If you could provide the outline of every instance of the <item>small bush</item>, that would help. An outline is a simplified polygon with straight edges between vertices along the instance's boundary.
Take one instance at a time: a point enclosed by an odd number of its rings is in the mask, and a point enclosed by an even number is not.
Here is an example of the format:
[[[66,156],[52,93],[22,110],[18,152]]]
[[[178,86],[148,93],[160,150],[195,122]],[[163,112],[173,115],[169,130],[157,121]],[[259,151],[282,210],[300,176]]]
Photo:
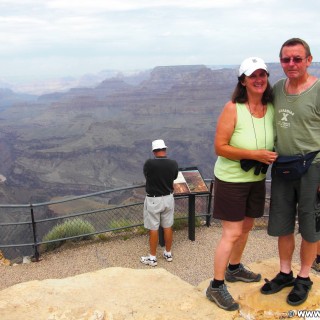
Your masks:
[[[108,226],[110,230],[114,229],[123,228],[125,229],[113,230],[114,233],[126,232],[133,231],[134,227],[130,228],[125,228],[133,225],[132,221],[128,220],[129,219],[121,218],[123,219],[115,220],[111,221]]]
[[[173,227],[172,225],[173,230],[181,230],[187,227],[188,225],[188,220],[186,219],[175,219],[174,222]]]
[[[43,241],[50,241],[69,237],[78,236],[85,234],[92,233],[96,230],[95,229],[92,224],[87,221],[83,220],[79,218],[69,219],[62,223],[57,225],[43,237]],[[44,244],[44,250],[47,251],[53,250],[58,247],[62,245],[66,240],[63,240]],[[72,240],[74,241],[87,240],[93,237],[91,236],[83,236]]]
[[[97,237],[99,240],[104,241],[109,241],[110,240],[110,236],[109,236],[105,233],[100,233],[102,234],[98,234]]]
[[[176,219],[174,220],[173,229],[176,230],[181,230],[187,227],[188,227],[188,219],[182,218],[184,219]],[[199,217],[195,217],[195,226],[197,227],[201,226],[201,219]]]
[[[143,227],[145,226],[138,226],[136,229],[136,233],[139,235],[144,235],[148,234],[149,230],[145,228]]]

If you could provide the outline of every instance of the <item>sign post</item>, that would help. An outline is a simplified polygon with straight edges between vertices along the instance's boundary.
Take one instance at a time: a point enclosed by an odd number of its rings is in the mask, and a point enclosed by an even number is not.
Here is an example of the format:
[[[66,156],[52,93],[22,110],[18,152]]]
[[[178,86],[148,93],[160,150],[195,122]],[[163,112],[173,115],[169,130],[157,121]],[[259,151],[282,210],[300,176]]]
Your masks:
[[[197,167],[189,167],[187,168],[183,168],[179,169],[178,177],[174,182],[174,195],[177,196],[182,195],[187,195],[189,200],[188,207],[188,236],[190,241],[195,241],[195,213],[196,199],[196,195],[206,194],[210,194],[210,193]]]

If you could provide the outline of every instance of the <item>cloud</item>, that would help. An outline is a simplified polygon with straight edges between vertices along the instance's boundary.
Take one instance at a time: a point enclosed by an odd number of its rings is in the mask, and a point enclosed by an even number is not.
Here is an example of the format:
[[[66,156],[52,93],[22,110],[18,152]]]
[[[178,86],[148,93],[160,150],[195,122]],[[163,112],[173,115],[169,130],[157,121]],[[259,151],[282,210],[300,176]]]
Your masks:
[[[111,68],[129,69],[150,68],[159,65],[188,64],[236,64],[248,56],[257,55],[262,57],[267,61],[276,61],[280,45],[290,37],[299,36],[310,42],[311,48],[316,60],[320,60],[320,41],[318,37],[320,1],[312,0],[308,1],[308,5],[302,5],[301,1],[293,0],[201,0],[197,1],[167,0],[80,0],[76,1],[54,0],[1,0],[0,5],[0,69],[3,76],[17,75],[30,75],[29,66],[33,66],[32,76],[55,76],[59,72],[64,70],[73,75]],[[48,61],[47,73],[44,61]]]
[[[204,9],[209,8],[225,7],[229,7],[234,6],[243,2],[244,1],[238,0],[214,0],[216,1],[208,0],[189,1],[181,0],[155,0],[151,1],[147,0],[137,0],[139,1],[125,0],[120,1],[114,0],[107,0],[109,1],[99,0],[92,1],[84,0],[77,1],[77,6],[76,10],[80,10],[81,11],[85,10],[91,12],[99,10],[110,11],[125,11],[146,9],[157,8],[200,8]],[[47,7],[56,8],[54,9],[74,10],[74,6],[72,2],[61,0],[50,1]],[[250,2],[257,2],[255,1],[249,1]]]

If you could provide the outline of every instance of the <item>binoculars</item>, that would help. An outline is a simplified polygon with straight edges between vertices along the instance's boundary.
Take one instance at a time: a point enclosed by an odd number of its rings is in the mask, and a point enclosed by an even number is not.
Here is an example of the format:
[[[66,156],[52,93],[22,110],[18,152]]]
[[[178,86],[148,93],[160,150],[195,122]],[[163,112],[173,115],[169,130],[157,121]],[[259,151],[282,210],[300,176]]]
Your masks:
[[[246,159],[242,159],[241,161],[240,159],[240,165],[243,170],[247,172],[251,169],[255,167],[254,172],[255,175],[259,175],[261,173],[266,174],[266,173],[268,169],[269,165],[263,163],[255,160]]]

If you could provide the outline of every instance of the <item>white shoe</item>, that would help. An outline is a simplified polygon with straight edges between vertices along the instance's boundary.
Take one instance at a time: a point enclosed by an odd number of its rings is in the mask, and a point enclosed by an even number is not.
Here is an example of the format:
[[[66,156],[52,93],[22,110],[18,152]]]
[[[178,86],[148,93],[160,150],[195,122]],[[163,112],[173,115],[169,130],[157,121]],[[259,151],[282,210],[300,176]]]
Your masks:
[[[157,266],[157,259],[151,259],[150,256],[143,256],[140,258],[140,262],[144,264],[149,265],[155,267],[153,266]]]
[[[163,256],[165,260],[166,258],[166,261],[171,262],[173,260],[172,255],[171,253],[163,252]]]

